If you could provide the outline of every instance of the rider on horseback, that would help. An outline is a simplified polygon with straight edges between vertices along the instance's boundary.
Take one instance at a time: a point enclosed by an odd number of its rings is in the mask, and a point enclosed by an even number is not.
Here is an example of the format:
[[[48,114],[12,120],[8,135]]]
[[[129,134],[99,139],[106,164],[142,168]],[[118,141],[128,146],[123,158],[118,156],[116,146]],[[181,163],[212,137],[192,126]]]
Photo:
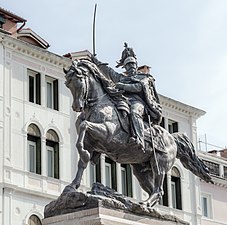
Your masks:
[[[154,79],[152,75],[143,73],[138,70],[136,56],[132,48],[128,48],[127,44],[125,43],[125,48],[123,52],[122,51],[122,56],[116,67],[122,66],[126,71],[124,74],[118,73],[111,68],[107,66],[108,65],[97,60],[97,58],[93,57],[93,62],[97,65],[101,72],[105,74],[109,78],[116,84],[115,88],[124,91],[124,96],[127,97],[130,107],[130,112],[131,126],[132,136],[129,141],[131,143],[135,143],[141,147],[144,151],[144,126],[143,119],[148,120],[148,117],[150,117],[153,124],[159,124],[161,120],[162,110],[156,90],[154,84]]]

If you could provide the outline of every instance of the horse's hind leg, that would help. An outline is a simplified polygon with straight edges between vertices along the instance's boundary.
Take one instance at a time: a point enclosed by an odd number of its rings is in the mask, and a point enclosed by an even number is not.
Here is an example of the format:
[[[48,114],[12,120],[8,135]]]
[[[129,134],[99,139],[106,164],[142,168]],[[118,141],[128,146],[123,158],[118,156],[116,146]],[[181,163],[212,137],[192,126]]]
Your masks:
[[[132,165],[133,169],[133,174],[135,175],[139,182],[141,187],[143,188],[143,190],[147,192],[149,196],[148,199],[143,202],[145,204],[150,207],[154,206],[160,199],[163,194],[163,190],[162,188],[165,175],[165,174],[162,170],[158,171],[160,172],[158,175],[157,170],[158,169],[153,167],[157,165],[150,164],[150,162],[147,162],[147,163],[143,165],[135,164]]]
[[[164,193],[163,188],[163,183],[165,175],[166,174],[161,172],[160,174],[155,175],[154,183],[154,187],[153,194],[149,196],[149,197],[146,201],[149,206],[151,207],[155,205],[157,203],[158,203]]]
[[[140,184],[140,185],[144,191],[148,193],[149,197],[148,199],[153,195],[154,191],[154,178],[152,173],[151,172],[150,164],[149,162],[143,165],[141,164],[132,164],[133,172],[133,173],[136,177]]]

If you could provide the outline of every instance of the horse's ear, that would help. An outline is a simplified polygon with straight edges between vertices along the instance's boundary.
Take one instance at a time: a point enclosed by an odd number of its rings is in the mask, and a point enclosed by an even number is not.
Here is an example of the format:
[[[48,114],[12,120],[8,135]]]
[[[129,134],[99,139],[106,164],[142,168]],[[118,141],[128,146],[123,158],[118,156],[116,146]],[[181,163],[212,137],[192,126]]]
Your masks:
[[[67,74],[67,70],[64,68],[63,67],[63,71],[66,75]]]

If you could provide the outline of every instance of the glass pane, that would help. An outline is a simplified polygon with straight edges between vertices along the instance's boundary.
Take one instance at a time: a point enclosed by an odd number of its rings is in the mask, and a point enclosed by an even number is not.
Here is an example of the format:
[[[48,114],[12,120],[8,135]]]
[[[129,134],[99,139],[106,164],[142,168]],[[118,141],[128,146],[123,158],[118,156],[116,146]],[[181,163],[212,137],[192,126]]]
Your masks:
[[[48,82],[47,83],[47,107],[52,108],[53,108],[53,103],[52,99],[53,99],[52,83]]]
[[[175,182],[171,182],[171,186],[172,196],[172,207],[175,208],[176,208],[176,186]]]
[[[40,137],[41,136],[39,128],[34,124],[32,124],[34,123],[30,124],[27,130],[28,134],[33,136]]]
[[[207,198],[206,197],[202,197],[202,212],[203,216],[208,217],[208,205]]]
[[[123,195],[127,195],[127,181],[126,172],[125,168],[121,168],[121,174],[122,188],[122,193]]]
[[[47,160],[48,164],[48,175],[49,177],[53,177],[54,172],[53,167],[54,164],[53,160],[54,154],[52,153],[54,153],[52,149],[50,149],[47,151],[47,155],[48,161]]]
[[[111,187],[112,187],[111,180],[111,165],[108,163],[106,163],[105,168],[105,172],[106,182],[106,186]]]
[[[29,164],[30,162],[29,168],[30,166],[29,170],[30,172],[34,172],[35,174],[36,170],[36,152],[35,143],[29,143]]]
[[[90,184],[92,187],[92,184],[96,182],[96,166],[91,164],[90,167]]]
[[[33,215],[29,218],[28,223],[30,225],[41,225],[41,221],[40,220],[36,215]]]

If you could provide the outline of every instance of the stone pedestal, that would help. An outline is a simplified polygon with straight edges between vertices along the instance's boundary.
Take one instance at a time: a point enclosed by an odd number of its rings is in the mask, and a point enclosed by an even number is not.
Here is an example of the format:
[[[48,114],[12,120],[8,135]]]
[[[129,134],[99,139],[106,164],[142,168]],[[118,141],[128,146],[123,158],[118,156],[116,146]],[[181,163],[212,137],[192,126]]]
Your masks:
[[[66,214],[47,218],[43,220],[43,225],[130,225],[167,225],[185,225],[189,224],[183,221],[171,221],[167,219],[160,219],[154,218],[147,216],[138,215],[122,211],[115,210],[113,209],[109,209],[102,207],[96,207],[98,208],[94,208],[80,211]]]
[[[86,194],[81,192],[72,191],[68,188],[59,196],[57,200],[51,202],[45,207],[43,225],[124,225],[128,224],[133,225],[140,225],[144,224],[153,225],[188,225],[190,224],[172,215],[159,213],[154,209],[138,202],[134,202],[111,189],[100,184],[94,184],[91,192]]]

